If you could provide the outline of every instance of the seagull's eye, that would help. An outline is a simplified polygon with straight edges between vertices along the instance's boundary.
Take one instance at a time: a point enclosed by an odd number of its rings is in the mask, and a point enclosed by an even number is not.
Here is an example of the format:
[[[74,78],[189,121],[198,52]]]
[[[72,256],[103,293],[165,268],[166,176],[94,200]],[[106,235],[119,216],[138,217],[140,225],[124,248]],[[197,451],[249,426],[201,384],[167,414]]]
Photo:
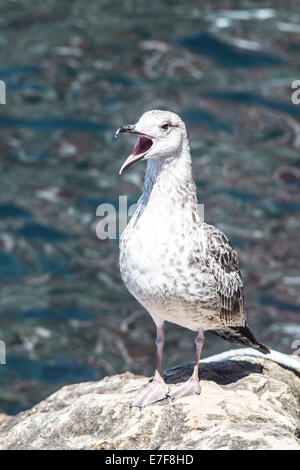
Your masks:
[[[165,130],[169,129],[170,125],[169,123],[166,123],[162,125],[161,128]]]

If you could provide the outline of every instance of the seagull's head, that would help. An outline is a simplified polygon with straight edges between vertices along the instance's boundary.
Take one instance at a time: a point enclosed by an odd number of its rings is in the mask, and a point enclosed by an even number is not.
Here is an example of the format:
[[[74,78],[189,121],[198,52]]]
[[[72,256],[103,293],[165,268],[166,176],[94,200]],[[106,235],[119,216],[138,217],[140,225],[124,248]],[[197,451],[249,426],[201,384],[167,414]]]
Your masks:
[[[146,159],[159,160],[167,158],[175,155],[180,151],[183,140],[186,136],[186,131],[184,123],[177,114],[168,111],[152,110],[144,113],[135,125],[129,125],[119,128],[116,132],[116,137],[121,133],[135,134],[138,138],[137,142],[131,154],[124,163],[121,168],[119,174],[126,170],[130,166],[135,163]]]

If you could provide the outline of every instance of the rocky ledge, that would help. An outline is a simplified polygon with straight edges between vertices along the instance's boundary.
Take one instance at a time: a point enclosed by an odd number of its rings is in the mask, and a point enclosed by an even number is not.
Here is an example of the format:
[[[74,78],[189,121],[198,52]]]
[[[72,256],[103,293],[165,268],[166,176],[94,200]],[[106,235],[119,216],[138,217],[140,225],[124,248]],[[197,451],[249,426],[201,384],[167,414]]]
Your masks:
[[[128,373],[107,377],[98,382],[81,383],[65,386],[31,409],[0,422],[0,449],[100,449],[118,450],[149,449],[153,450],[220,449],[236,450],[241,449],[300,449],[300,378],[298,374],[271,361],[258,357],[243,355],[219,362],[200,363],[200,372],[202,392],[199,396],[181,398],[174,402],[167,399],[141,410],[130,407],[131,402],[148,382],[149,378],[138,376]],[[166,380],[169,384],[170,390],[189,377],[192,370],[192,363],[184,366],[177,367],[166,372]]]

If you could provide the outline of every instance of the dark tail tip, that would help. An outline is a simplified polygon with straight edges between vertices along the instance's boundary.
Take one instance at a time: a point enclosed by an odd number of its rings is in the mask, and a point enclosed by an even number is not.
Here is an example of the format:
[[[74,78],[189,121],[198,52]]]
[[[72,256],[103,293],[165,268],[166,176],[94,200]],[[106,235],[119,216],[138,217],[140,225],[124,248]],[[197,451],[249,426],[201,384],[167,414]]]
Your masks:
[[[270,349],[269,351],[268,347],[261,343],[255,343],[257,344],[253,344],[253,346],[251,347],[253,347],[261,352],[265,354],[269,354],[270,353]]]
[[[241,327],[241,332],[244,337],[249,341],[249,345],[254,348],[265,354],[269,354],[271,352],[270,351],[267,346],[266,346],[262,343],[258,342],[249,328],[247,324],[243,327]]]
[[[267,346],[257,341],[247,324],[243,326],[230,326],[223,330],[212,330],[211,332],[217,335],[230,342],[235,343],[243,344],[245,346],[251,347],[258,350],[264,354],[269,354],[270,352]]]

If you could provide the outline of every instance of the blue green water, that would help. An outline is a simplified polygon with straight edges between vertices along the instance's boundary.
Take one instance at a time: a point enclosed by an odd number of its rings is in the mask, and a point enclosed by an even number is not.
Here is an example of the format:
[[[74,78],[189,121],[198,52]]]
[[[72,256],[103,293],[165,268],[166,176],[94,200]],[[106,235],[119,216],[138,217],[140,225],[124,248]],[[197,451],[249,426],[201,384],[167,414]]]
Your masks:
[[[291,354],[293,341],[299,338],[300,268],[300,156],[300,106],[291,102],[291,82],[300,78],[299,36],[300,32],[300,7],[294,2],[248,1],[163,1],[74,1],[12,2],[6,0],[0,4],[0,80],[6,81],[6,105],[0,105],[0,339],[6,342],[7,365],[0,365],[0,411],[15,413],[30,406],[66,383],[99,379],[103,376],[128,370],[151,375],[154,363],[154,327],[150,318],[128,293],[121,282],[118,267],[118,240],[99,240],[96,236],[96,207],[102,203],[111,203],[118,209],[118,195],[128,195],[130,206],[140,195],[145,167],[142,163],[120,178],[118,170],[134,144],[130,139],[114,139],[115,128],[135,122],[144,111],[155,108],[168,109],[180,113],[187,125],[200,204],[205,203],[205,220],[224,230],[238,250],[245,283],[246,306],[250,325],[259,338],[273,348]],[[164,367],[194,360],[193,333],[168,324]],[[230,348],[229,344],[208,335],[203,357]]]

